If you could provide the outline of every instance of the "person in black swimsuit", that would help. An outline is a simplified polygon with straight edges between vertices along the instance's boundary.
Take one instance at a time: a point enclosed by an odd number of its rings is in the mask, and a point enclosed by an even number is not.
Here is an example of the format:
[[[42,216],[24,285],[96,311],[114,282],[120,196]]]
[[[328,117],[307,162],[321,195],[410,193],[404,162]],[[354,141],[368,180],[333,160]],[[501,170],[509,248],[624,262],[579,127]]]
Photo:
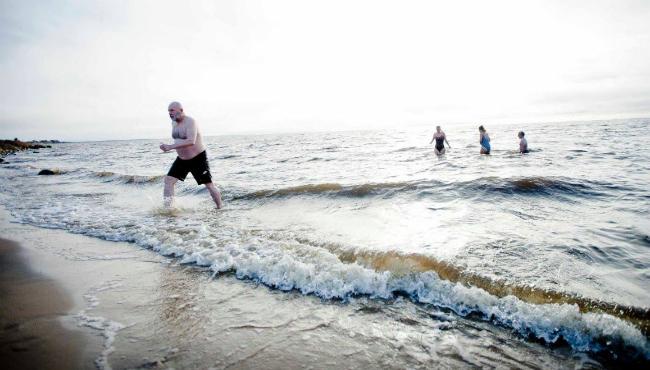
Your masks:
[[[451,147],[448,141],[447,141],[445,133],[442,131],[440,126],[436,126],[436,132],[433,136],[430,142],[430,145],[435,140],[436,142],[435,147],[435,151],[436,155],[441,155],[445,153],[445,148],[444,143],[446,142],[449,148],[451,148]]]

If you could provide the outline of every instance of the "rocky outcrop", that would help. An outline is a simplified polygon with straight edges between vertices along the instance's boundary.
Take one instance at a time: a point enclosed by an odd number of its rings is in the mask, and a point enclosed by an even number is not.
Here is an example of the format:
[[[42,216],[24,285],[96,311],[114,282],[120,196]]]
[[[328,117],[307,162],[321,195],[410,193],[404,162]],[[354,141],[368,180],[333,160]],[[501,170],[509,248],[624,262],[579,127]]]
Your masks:
[[[51,145],[45,145],[41,143],[58,143],[58,141],[50,141],[28,142],[24,142],[17,139],[13,140],[0,140],[0,157],[19,151],[30,149],[34,149],[51,148]]]

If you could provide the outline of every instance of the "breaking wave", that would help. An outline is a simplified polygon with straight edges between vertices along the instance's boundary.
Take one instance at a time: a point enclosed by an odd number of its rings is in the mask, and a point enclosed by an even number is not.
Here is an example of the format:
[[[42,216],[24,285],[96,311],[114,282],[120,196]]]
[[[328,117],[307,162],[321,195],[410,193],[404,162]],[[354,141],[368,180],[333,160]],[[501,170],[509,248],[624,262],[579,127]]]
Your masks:
[[[336,183],[309,184],[277,189],[266,189],[233,196],[234,200],[249,200],[269,198],[280,198],[305,195],[335,197],[352,197],[381,196],[388,197],[406,192],[415,192],[421,196],[435,193],[439,194],[441,190],[451,191],[470,198],[481,194],[508,195],[515,194],[533,196],[564,195],[573,196],[599,196],[604,195],[611,190],[625,190],[620,187],[598,182],[560,177],[519,177],[511,178],[483,177],[475,180],[449,183],[427,180],[398,182],[372,183],[353,185],[344,185]]]
[[[357,185],[346,186],[336,183],[310,184],[284,188],[273,190],[261,190],[233,197],[234,200],[245,199],[275,198],[276,197],[289,197],[299,195],[325,195],[338,196],[359,197],[371,195],[376,195],[396,190],[412,189],[417,184],[405,182],[397,182],[395,183],[377,183]]]
[[[308,244],[297,239],[293,242],[268,239],[238,228],[220,228],[219,234],[212,234],[202,225],[196,229],[183,225],[174,226],[167,217],[160,218],[161,225],[153,220],[135,223],[127,220],[95,217],[74,220],[39,210],[37,215],[19,216],[21,222],[53,228],[58,228],[107,240],[131,242],[164,255],[179,258],[182,263],[208,267],[214,274],[233,273],[240,279],[250,279],[280,290],[297,290],[304,294],[311,294],[327,299],[347,299],[361,294],[378,299],[389,299],[406,295],[415,302],[448,309],[461,316],[471,316],[510,328],[525,337],[533,337],[548,343],[567,342],[574,350],[596,352],[621,349],[650,359],[650,346],[644,333],[648,327],[648,309],[624,307],[560,293],[509,285],[466,272],[456,266],[424,255],[370,252],[355,249],[347,250],[334,246]]]
[[[133,175],[121,174],[109,171],[98,171],[96,172],[92,172],[92,176],[101,179],[106,182],[113,182],[127,184],[136,184],[157,183],[161,181],[164,175],[154,175],[150,176],[142,175]]]
[[[522,286],[492,279],[468,272],[458,266],[424,255],[411,253],[363,251],[356,251],[338,252],[340,260],[349,263],[357,263],[374,269],[378,271],[389,271],[396,275],[432,271],[442,279],[467,286],[476,287],[498,297],[514,296],[523,301],[533,304],[563,304],[576,305],[581,312],[605,313],[609,315],[615,316],[635,324],[646,334],[650,334],[650,308],[644,308],[621,305],[600,300],[596,300],[566,293],[532,286]]]
[[[355,254],[335,256],[323,251],[311,253],[320,255],[318,260],[305,261],[289,253],[276,254],[252,249],[245,251],[233,244],[219,250],[208,250],[182,255],[182,261],[208,267],[215,273],[232,272],[239,278],[256,280],[268,286],[282,290],[298,290],[304,294],[313,294],[326,299],[344,299],[357,295],[367,295],[374,298],[391,299],[398,295],[406,295],[416,302],[448,309],[461,316],[472,315],[510,328],[524,336],[532,336],[547,343],[556,343],[563,339],[575,350],[597,352],[614,347],[630,348],[650,359],[650,348],[643,332],[631,322],[612,315],[615,311],[608,305],[555,294],[544,298],[544,292],[526,288],[508,287],[493,284],[491,289],[484,278],[482,286],[487,286],[489,291],[470,283],[483,281],[479,276],[464,275],[461,271],[443,263],[436,264],[433,260],[423,263],[412,257],[402,258],[388,254],[384,255]],[[630,307],[625,318],[641,313],[647,326],[647,311]],[[405,274],[404,264],[416,268]],[[525,300],[542,301],[545,303],[532,303]],[[458,281],[444,279],[456,276]],[[490,290],[496,290],[499,294],[491,294]],[[153,248],[165,254],[164,249]]]

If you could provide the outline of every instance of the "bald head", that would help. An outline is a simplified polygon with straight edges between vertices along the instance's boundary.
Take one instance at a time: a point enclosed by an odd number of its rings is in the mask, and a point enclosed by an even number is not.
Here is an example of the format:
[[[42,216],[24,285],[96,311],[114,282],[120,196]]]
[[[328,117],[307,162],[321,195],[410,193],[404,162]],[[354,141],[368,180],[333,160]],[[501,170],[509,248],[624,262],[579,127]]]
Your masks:
[[[174,101],[169,104],[168,109],[169,110],[173,109],[181,111],[183,110],[182,106],[180,102]]]
[[[168,112],[171,119],[177,122],[178,122],[182,121],[183,117],[183,110],[182,106],[179,102],[173,101],[175,102],[170,103],[168,107]]]

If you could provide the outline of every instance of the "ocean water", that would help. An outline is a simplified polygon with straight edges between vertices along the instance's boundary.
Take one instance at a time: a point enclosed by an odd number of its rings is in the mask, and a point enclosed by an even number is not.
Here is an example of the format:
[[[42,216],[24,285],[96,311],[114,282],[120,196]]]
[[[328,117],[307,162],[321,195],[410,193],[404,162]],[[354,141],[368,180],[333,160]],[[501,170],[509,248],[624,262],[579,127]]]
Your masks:
[[[158,140],[64,143],[49,149],[19,153],[5,158],[8,163],[0,165],[0,201],[19,223],[58,229],[113,241],[126,241],[185,263],[204,266],[207,274],[235,274],[238,278],[257,281],[273,289],[296,292],[354,305],[362,301],[383,303],[377,306],[393,315],[409,315],[403,300],[429,315],[432,327],[444,326],[477,353],[494,351],[495,341],[506,335],[521,339],[510,343],[507,366],[536,367],[527,348],[530,343],[542,344],[548,356],[566,358],[572,366],[595,368],[622,363],[644,365],[650,360],[650,156],[650,119],[489,126],[493,154],[480,156],[476,126],[443,126],[453,149],[438,158],[429,144],[433,130],[425,129],[205,137],[213,178],[223,194],[226,209],[216,211],[207,191],[190,177],[177,186],[175,209],[162,207],[162,179],[176,155],[159,153]],[[496,340],[470,340],[474,335],[461,328],[478,324]],[[531,154],[518,155],[518,130],[525,129]],[[473,366],[506,366],[503,359],[485,358],[465,362]],[[58,169],[56,176],[37,176],[39,169]]]

